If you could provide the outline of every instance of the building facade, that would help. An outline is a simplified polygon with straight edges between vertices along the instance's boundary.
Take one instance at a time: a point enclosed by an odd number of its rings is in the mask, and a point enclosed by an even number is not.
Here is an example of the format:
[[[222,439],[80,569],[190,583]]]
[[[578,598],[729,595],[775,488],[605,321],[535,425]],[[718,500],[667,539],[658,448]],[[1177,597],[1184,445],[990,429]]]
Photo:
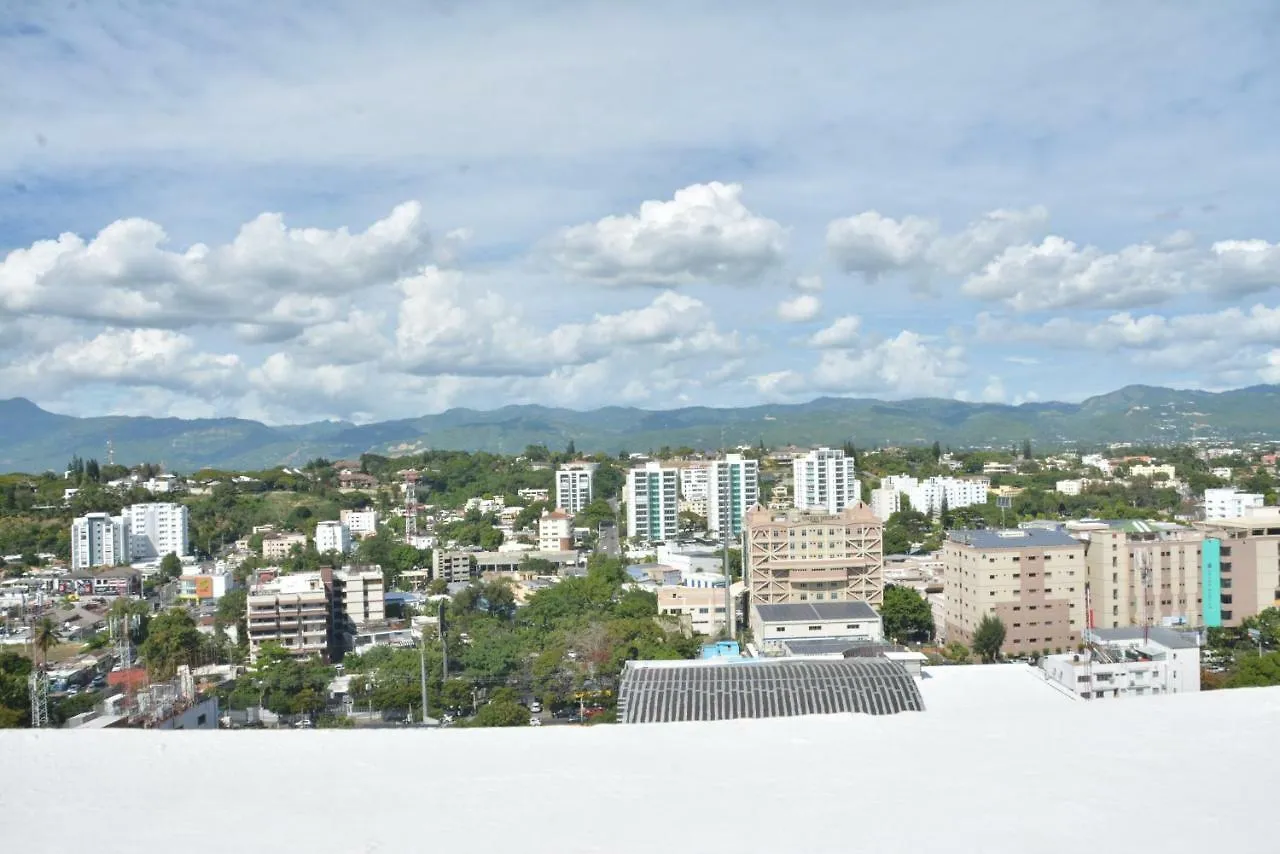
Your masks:
[[[1038,529],[950,531],[943,548],[947,642],[957,641],[971,647],[974,633],[984,616],[999,617],[1006,630],[1003,654],[1025,654],[1074,650],[1080,643],[1086,619],[1085,590],[1088,575],[1084,543],[1062,531]]]
[[[824,510],[830,513],[838,513],[847,506],[861,501],[861,485],[857,478],[853,457],[846,457],[842,449],[819,448],[793,460],[793,506],[802,509]]]
[[[1233,488],[1220,488],[1216,489],[1206,489],[1204,495],[1204,515],[1207,520],[1226,519],[1238,519],[1249,515],[1250,511],[1264,506],[1264,496],[1260,494],[1243,493]]]
[[[954,509],[987,503],[990,480],[984,477],[932,477],[922,481],[910,476],[889,476],[882,479],[879,488],[872,494],[872,509],[882,521],[901,509],[901,500],[904,495],[913,510],[932,515],[939,515],[944,508]]]
[[[573,548],[573,518],[567,513],[556,509],[556,511],[543,511],[538,523],[538,548],[542,551],[567,551]]]
[[[331,618],[335,644],[345,652],[354,649],[354,639],[360,632],[368,627],[386,623],[384,578],[380,567],[374,566],[357,567],[346,567],[333,573]]]
[[[1136,521],[1118,521],[1078,532],[1077,536],[1085,538],[1091,612],[1093,628],[1108,629],[1148,626],[1202,626],[1201,572],[1203,532],[1174,525]]]
[[[367,509],[363,510],[343,509],[340,513],[340,522],[346,525],[351,535],[360,537],[374,535],[377,531],[379,516],[376,510]]]
[[[822,511],[754,509],[748,513],[745,536],[744,567],[749,605],[861,600],[877,608],[883,601],[883,525],[865,504],[850,505],[836,515]]]
[[[629,537],[652,543],[659,543],[676,537],[678,530],[679,499],[678,494],[679,475],[677,469],[663,467],[659,462],[649,462],[645,466],[630,469],[627,474],[626,489],[627,533]]]
[[[1195,526],[1205,534],[1202,551],[1201,574],[1204,626],[1238,627],[1244,619],[1270,607],[1280,607],[1280,513],[1271,515],[1206,521]]]
[[[283,560],[289,556],[293,547],[297,546],[305,550],[307,542],[306,534],[293,532],[281,532],[264,535],[262,542],[262,554],[264,559],[270,561],[278,561]]]
[[[758,473],[758,462],[738,454],[728,454],[724,459],[712,461],[709,468],[707,503],[707,516],[708,530],[724,538],[738,538],[741,534],[746,513],[759,502]]]
[[[78,570],[101,566],[114,566],[129,563],[131,559],[129,521],[126,516],[112,516],[107,513],[91,513],[75,519],[71,527],[72,570]]]
[[[277,643],[298,658],[314,655],[328,658],[332,633],[331,580],[322,572],[304,572],[280,577],[257,587],[246,597],[247,623],[251,660],[256,660],[264,643]]]
[[[190,554],[189,533],[189,510],[184,504],[166,503],[135,504],[125,511],[129,524],[131,559],[137,561],[158,559],[172,553],[180,557]]]
[[[1088,645],[1084,651],[1047,656],[1042,663],[1046,676],[1084,699],[1093,700],[1194,692],[1200,691],[1201,659],[1199,646],[1194,636],[1161,627],[1145,629],[1099,629],[1087,633]]]
[[[684,462],[679,465],[680,497],[689,502],[704,502],[704,507],[708,498],[710,478],[710,463],[703,461]]]
[[[678,617],[684,629],[712,637],[724,630],[728,624],[726,618],[726,595],[723,587],[692,587],[681,585],[659,586],[655,591],[657,597],[659,614]]]
[[[755,604],[751,606],[750,622],[754,640],[761,651],[769,653],[781,652],[783,642],[795,640],[838,640],[853,643],[878,643],[883,641],[882,621],[878,613],[864,601],[847,601],[794,604]]]
[[[341,554],[346,554],[350,552],[352,544],[351,533],[348,527],[340,521],[322,521],[317,524],[314,537],[315,547],[318,553],[337,552]]]
[[[556,472],[556,507],[573,516],[579,515],[593,500],[593,481],[597,464],[588,462],[575,462],[562,465]]]
[[[475,577],[476,569],[476,559],[474,553],[463,551],[448,551],[441,549],[435,549],[432,554],[432,580],[441,579],[449,583],[468,582]]]

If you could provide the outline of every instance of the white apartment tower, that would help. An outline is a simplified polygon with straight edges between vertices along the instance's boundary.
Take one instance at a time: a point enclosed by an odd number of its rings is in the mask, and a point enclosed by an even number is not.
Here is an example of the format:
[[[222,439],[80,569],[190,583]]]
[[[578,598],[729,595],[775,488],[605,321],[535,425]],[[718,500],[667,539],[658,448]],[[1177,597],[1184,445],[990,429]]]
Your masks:
[[[858,503],[861,499],[861,485],[857,479],[853,457],[847,457],[841,449],[819,448],[793,460],[793,503],[796,508],[803,509],[824,510],[829,513],[838,513],[849,505]]]
[[[189,533],[189,510],[184,504],[164,503],[134,504],[124,512],[129,524],[131,558],[138,561],[159,559],[171,553],[181,557],[190,554]]]
[[[340,520],[348,529],[351,534],[355,536],[373,535],[377,533],[378,519],[378,511],[366,509],[364,510],[344,509],[340,511]]]
[[[735,538],[741,535],[746,513],[759,502],[758,487],[758,462],[738,454],[729,454],[724,458],[710,463],[707,494],[707,521],[709,530],[722,536]]]
[[[1264,506],[1264,496],[1256,493],[1243,493],[1233,488],[1205,489],[1204,498],[1204,513],[1206,519],[1235,519],[1245,517],[1251,509]]]
[[[664,468],[659,462],[649,462],[643,467],[634,468],[628,471],[626,487],[627,522],[627,535],[647,542],[663,542],[676,536],[678,529],[678,494],[679,474],[676,468]]]
[[[556,507],[574,516],[582,512],[593,499],[593,476],[598,464],[586,462],[575,462],[562,465],[556,472]]]
[[[350,552],[352,543],[350,529],[340,521],[322,521],[317,524],[314,538],[316,550],[320,555],[332,551],[345,554]]]
[[[129,563],[130,559],[129,521],[126,516],[113,517],[106,513],[91,513],[73,520],[71,531],[72,570],[78,570],[101,566],[112,566]]]

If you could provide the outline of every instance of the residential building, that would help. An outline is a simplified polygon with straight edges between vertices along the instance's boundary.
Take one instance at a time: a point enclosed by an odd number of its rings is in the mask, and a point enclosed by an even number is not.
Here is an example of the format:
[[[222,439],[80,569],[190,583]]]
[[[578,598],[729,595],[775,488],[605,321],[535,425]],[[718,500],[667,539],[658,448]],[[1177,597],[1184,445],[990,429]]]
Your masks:
[[[448,551],[441,549],[435,549],[432,553],[432,580],[442,579],[449,583],[467,582],[476,577],[476,561],[473,553],[464,551]]]
[[[123,511],[129,522],[131,560],[137,561],[154,560],[173,553],[181,557],[190,554],[189,535],[189,510],[184,504],[166,503],[135,504]]]
[[[567,551],[573,548],[573,519],[571,515],[561,510],[549,511],[544,510],[538,522],[538,549],[544,551]]]
[[[1264,507],[1264,495],[1252,493],[1243,493],[1233,488],[1215,488],[1204,490],[1204,515],[1207,520],[1226,519],[1237,519],[1247,516],[1250,509]]]
[[[378,484],[376,477],[356,471],[344,471],[339,474],[338,478],[339,488],[345,490],[368,490],[375,489]]]
[[[883,602],[883,574],[882,523],[865,504],[849,505],[838,514],[816,511],[796,510],[777,511],[757,507],[747,514],[744,566],[749,604],[766,604],[861,600],[877,607]]]
[[[376,510],[368,509],[359,510],[351,509],[342,509],[340,513],[340,522],[347,526],[350,535],[358,537],[368,536],[376,534],[379,520],[379,515]]]
[[[687,573],[702,573],[723,574],[723,549],[713,546],[691,545],[672,545],[664,544],[658,546],[656,552],[657,563]]]
[[[1201,661],[1200,650],[1195,635],[1161,627],[1147,628],[1096,629],[1086,634],[1090,644],[1084,651],[1047,656],[1042,663],[1046,676],[1084,699],[1113,699],[1126,697],[1196,692],[1200,690]]]
[[[1171,481],[1176,479],[1176,470],[1173,464],[1158,464],[1148,463],[1132,465],[1129,469],[1129,476],[1137,478],[1158,479]]]
[[[995,461],[983,463],[983,475],[1006,474],[1015,474],[1017,470],[1015,465],[1010,463],[996,462]]]
[[[793,506],[802,509],[824,510],[830,513],[838,513],[847,506],[861,501],[861,485],[857,478],[854,459],[845,455],[843,450],[822,447],[792,460],[793,474]]]
[[[247,597],[247,624],[251,659],[256,660],[263,644],[268,642],[277,643],[297,657],[316,655],[327,658],[330,650],[332,609],[331,598],[331,580],[325,572],[305,572],[281,576],[253,589]]]
[[[676,585],[657,587],[655,591],[657,597],[659,614],[677,616],[685,630],[713,637],[726,628],[726,593],[724,587],[693,587]]]
[[[710,474],[711,464],[705,461],[693,461],[678,464],[680,493],[681,498],[690,502],[703,502],[704,509],[709,495]]]
[[[1068,531],[1085,540],[1092,627],[1109,629],[1148,626],[1202,626],[1201,603],[1201,572],[1203,532],[1172,524],[1126,520],[1100,523],[1067,523]]]
[[[1086,618],[1085,599],[1087,572],[1084,543],[1062,531],[1042,529],[1020,529],[1012,530],[962,530],[949,532],[943,548],[947,642],[958,641],[971,647],[975,631],[984,616],[999,617],[1007,633],[1002,650],[1006,654],[1024,654],[1070,650],[1079,646]]]
[[[71,527],[71,544],[72,570],[78,570],[101,566],[114,566],[129,563],[131,559],[129,521],[127,516],[113,516],[103,512],[87,514],[74,520]]]
[[[758,462],[739,454],[727,454],[724,459],[718,459],[710,463],[708,484],[707,509],[708,530],[722,538],[737,538],[742,534],[743,520],[748,510],[759,503],[758,476]]]
[[[322,521],[317,524],[314,539],[316,551],[322,555],[330,551],[342,554],[350,553],[352,543],[350,529],[343,523],[339,521]]]
[[[1055,491],[1060,494],[1067,496],[1078,496],[1082,494],[1084,483],[1083,479],[1067,479],[1057,481],[1055,485]]]
[[[178,598],[201,603],[219,600],[229,591],[235,588],[232,570],[224,564],[199,566],[195,564],[188,564],[183,567],[179,580]]]
[[[333,573],[332,598],[332,628],[335,639],[335,651],[339,645],[344,652],[354,649],[354,639],[364,628],[385,623],[384,580],[382,570],[377,566],[349,566]]]
[[[295,545],[304,550],[307,544],[306,534],[294,532],[279,532],[265,535],[262,541],[262,554],[265,561],[279,561],[288,557]]]
[[[873,510],[879,519],[886,520],[893,513],[901,509],[901,496],[906,496],[913,510],[933,515],[940,514],[944,508],[953,509],[987,503],[990,480],[985,477],[970,477],[962,478],[935,476],[922,481],[910,476],[889,476],[881,479],[879,499],[873,492]]]
[[[855,642],[878,643],[884,641],[880,615],[866,601],[849,601],[776,604],[753,603],[750,607],[750,623],[753,637],[758,648],[764,653],[778,653],[782,651],[784,642],[796,640],[837,640]]]
[[[572,516],[580,514],[593,500],[593,486],[594,474],[599,465],[595,463],[580,461],[564,464],[555,472],[556,482],[556,507]]]
[[[529,502],[546,502],[550,500],[550,490],[542,488],[521,488],[517,490],[517,496],[522,499]]]
[[[1270,607],[1280,607],[1280,513],[1233,519],[1220,519],[1197,523],[1195,527],[1206,534],[1202,551],[1201,576],[1203,625],[1210,627],[1219,626],[1238,627],[1244,619]]]
[[[1213,476],[1222,480],[1230,481],[1233,477],[1233,470],[1229,467],[1215,467],[1210,470],[1210,472]]]
[[[794,505],[788,488],[785,484],[779,483],[775,483],[772,487],[770,493],[770,497],[767,505],[769,509],[791,509]]]
[[[1112,473],[1112,464],[1107,458],[1100,454],[1086,454],[1081,457],[1080,462],[1083,467],[1093,467],[1100,471],[1103,475],[1110,476]]]
[[[678,529],[678,469],[664,467],[658,462],[654,461],[628,471],[626,485],[627,535],[638,540],[654,543],[663,542],[676,536]]]

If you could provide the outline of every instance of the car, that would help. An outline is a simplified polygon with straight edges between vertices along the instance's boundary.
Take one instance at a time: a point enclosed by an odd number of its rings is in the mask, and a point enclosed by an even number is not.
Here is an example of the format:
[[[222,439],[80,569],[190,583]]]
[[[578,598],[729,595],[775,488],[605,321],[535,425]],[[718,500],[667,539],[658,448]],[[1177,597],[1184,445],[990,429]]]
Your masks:
[[[303,729],[306,728],[312,728],[313,726],[312,722],[308,719],[304,718],[304,719],[297,721],[294,725],[295,728]]]
[[[529,723],[530,726],[542,726],[542,720],[537,717],[531,717]]]
[[[539,714],[544,710],[541,703],[535,700],[531,703],[529,707],[531,712],[535,714]]]

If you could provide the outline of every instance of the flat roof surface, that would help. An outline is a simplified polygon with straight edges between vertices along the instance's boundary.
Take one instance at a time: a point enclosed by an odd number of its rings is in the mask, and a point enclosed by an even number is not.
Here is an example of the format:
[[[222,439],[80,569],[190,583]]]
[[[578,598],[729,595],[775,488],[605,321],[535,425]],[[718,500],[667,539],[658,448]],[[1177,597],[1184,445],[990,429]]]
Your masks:
[[[1153,626],[1146,630],[1151,641],[1171,649],[1193,649],[1199,646],[1194,637],[1170,628]],[[1144,627],[1126,627],[1124,628],[1102,628],[1089,630],[1101,643],[1140,640],[1144,639]]]
[[[1,731],[0,820],[15,828],[66,827],[68,803],[80,828],[107,828],[119,825],[120,800],[102,796],[102,780],[118,779],[122,768],[146,769],[129,776],[129,833],[93,835],[96,854],[180,847],[184,852],[303,851],[313,854],[423,850],[423,822],[413,820],[414,792],[466,792],[431,816],[432,849],[473,852],[649,854],[670,849],[674,838],[685,851],[785,852],[914,851],[965,854],[1078,854],[1082,844],[1078,823],[1046,820],[1047,815],[1086,817],[1107,851],[1201,854],[1212,849],[1252,854],[1276,849],[1266,818],[1273,810],[1273,767],[1261,758],[1280,718],[1280,688],[1246,689],[1091,703],[1057,698],[1017,665],[941,668],[922,684],[929,710],[919,714],[826,716],[661,725],[422,730],[156,731]],[[686,791],[695,780],[700,810],[665,810],[659,820],[637,820],[636,805],[655,792]],[[208,813],[210,792],[235,792],[234,820],[220,823],[216,833],[191,833],[192,817]],[[31,832],[14,835],[24,854],[59,854],[68,848],[65,834]],[[379,784],[341,786],[335,756],[359,757],[351,779]],[[765,795],[744,800],[744,776],[707,770],[746,767]],[[1231,785],[1196,786],[1188,781],[1217,779],[1229,768]],[[1174,797],[1195,805],[1167,821]],[[856,803],[860,821],[813,820],[847,814]],[[336,783],[342,788],[341,810],[329,796]],[[708,809],[728,818],[709,822]],[[1031,792],[1038,807],[1023,809]],[[940,784],[938,770],[954,772]]]
[[[850,601],[809,603],[759,604],[754,606],[764,622],[803,622],[815,620],[878,619],[877,613],[864,601],[852,600]]]
[[[1027,548],[1083,546],[1081,541],[1060,530],[1029,528],[1027,529],[992,530],[961,530],[953,531],[948,534],[949,540],[980,549]]]

